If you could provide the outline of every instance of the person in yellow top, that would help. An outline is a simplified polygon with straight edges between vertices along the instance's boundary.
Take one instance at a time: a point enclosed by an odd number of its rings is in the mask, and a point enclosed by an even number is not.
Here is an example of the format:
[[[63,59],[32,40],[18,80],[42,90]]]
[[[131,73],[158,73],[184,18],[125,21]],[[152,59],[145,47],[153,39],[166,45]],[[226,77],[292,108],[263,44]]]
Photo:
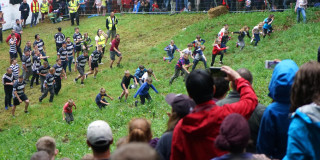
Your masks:
[[[39,5],[38,0],[34,0],[31,2],[30,9],[31,7],[32,16],[30,28],[31,27],[34,25],[35,27],[37,22],[39,11]]]
[[[101,5],[103,12],[103,16],[107,15],[106,14],[106,0],[102,0],[102,4]]]
[[[107,17],[106,22],[106,27],[108,31],[107,33],[108,37],[107,37],[106,42],[108,41],[108,38],[110,38],[110,34],[111,35],[110,46],[113,39],[114,39],[117,33],[116,32],[118,21],[119,20],[115,17],[114,12],[111,12],[109,17]]]
[[[99,60],[98,60],[100,64],[104,64],[100,62],[102,61],[101,60],[103,56],[105,51],[105,47],[107,42],[106,39],[107,39],[107,35],[100,29],[98,29],[97,34],[97,36],[95,38],[96,44],[96,48],[100,45],[102,45],[102,53],[99,58]]]
[[[48,14],[49,10],[49,3],[45,0],[43,0],[40,6],[41,13],[42,19],[41,17],[41,22],[45,21],[44,20],[45,15]]]
[[[72,27],[74,24],[74,20],[76,17],[76,22],[78,26],[79,24],[79,17],[78,12],[77,12],[80,6],[80,5],[78,0],[71,0],[69,3],[68,8],[70,13],[71,23]]]

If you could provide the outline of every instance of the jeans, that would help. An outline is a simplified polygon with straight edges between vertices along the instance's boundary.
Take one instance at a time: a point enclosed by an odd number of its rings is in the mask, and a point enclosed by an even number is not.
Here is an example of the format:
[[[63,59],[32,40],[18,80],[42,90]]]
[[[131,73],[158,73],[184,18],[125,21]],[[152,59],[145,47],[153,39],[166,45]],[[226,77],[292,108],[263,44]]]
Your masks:
[[[306,13],[304,8],[297,8],[297,20],[298,24],[300,21],[300,12],[302,14],[303,18],[303,23],[306,23]]]
[[[255,42],[254,46],[258,46],[257,45],[260,40],[260,35],[258,34],[254,34],[254,38]]]
[[[154,2],[154,0],[150,0],[149,5],[150,5],[149,12],[152,12],[152,6]]]
[[[152,99],[149,93],[145,95],[139,95],[141,102],[142,105],[146,104],[145,103],[145,99],[147,99],[149,103]]]
[[[38,16],[39,13],[32,13],[31,26],[34,25],[36,25]]]
[[[171,78],[171,79],[169,83],[172,84],[173,80],[179,77],[180,73],[181,70],[184,74],[184,81],[185,81],[188,75],[187,71],[186,70],[182,68],[183,69],[179,69],[175,68],[175,73]]]
[[[163,6],[164,4],[163,8],[166,10],[168,10],[169,4],[169,0],[164,0]]]
[[[111,13],[112,11],[112,0],[108,0],[107,3],[107,7],[108,13]]]
[[[69,57],[68,58],[68,65],[69,71],[70,73],[72,69],[71,68],[72,63],[73,59],[73,56]],[[66,71],[66,70],[65,69],[65,71]]]
[[[62,67],[66,73],[66,69],[68,65],[68,61],[66,60],[61,62]]]
[[[187,9],[188,9],[188,0],[184,0],[184,8]]]
[[[172,0],[170,1],[171,5],[171,13],[175,13],[176,7],[176,1],[174,0]]]
[[[13,104],[11,102],[12,100],[12,98],[13,86],[4,86],[5,98],[5,106],[7,106],[7,107]]]
[[[76,13],[70,13],[71,21],[71,25],[74,25],[74,20],[76,17],[76,22],[78,26],[79,24],[79,16],[78,12],[74,12]]]
[[[196,11],[199,11],[200,0],[194,0]]]
[[[199,58],[201,59],[194,59],[193,63],[192,72],[196,67],[196,66],[200,60],[201,61],[204,63],[205,68],[207,68],[207,63],[203,57]]]
[[[212,60],[211,65],[212,67],[215,61],[215,59],[217,55],[220,55],[220,62],[222,62],[224,54],[224,53],[220,51],[220,52],[216,54],[212,54]]]
[[[42,101],[48,94],[49,91],[50,93],[50,97],[49,102],[52,102],[54,97],[54,86],[53,85],[51,86],[46,87],[48,88],[44,88],[44,91],[42,95],[39,99]]]
[[[170,63],[172,61],[174,57],[174,53],[170,51],[167,51],[167,56],[169,56],[165,58],[165,60],[169,60]]]

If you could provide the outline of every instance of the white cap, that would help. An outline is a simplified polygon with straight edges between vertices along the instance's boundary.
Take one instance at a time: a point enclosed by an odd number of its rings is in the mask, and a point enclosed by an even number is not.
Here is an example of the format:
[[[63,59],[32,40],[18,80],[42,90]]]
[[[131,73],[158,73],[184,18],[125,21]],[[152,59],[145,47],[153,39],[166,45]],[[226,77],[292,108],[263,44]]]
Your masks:
[[[110,127],[109,124],[104,121],[100,120],[98,120],[89,124],[87,131],[87,139],[91,145],[96,146],[100,146],[108,144],[113,140],[112,132]]]

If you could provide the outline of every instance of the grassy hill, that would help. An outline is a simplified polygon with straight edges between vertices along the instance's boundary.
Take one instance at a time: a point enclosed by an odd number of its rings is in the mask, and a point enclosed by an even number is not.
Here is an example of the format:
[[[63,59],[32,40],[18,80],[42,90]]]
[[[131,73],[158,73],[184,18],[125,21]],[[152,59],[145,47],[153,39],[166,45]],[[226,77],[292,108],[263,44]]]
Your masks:
[[[40,85],[31,89],[27,86],[26,93],[30,100],[29,114],[23,114],[23,105],[17,106],[16,118],[11,117],[11,109],[5,111],[3,105],[0,109],[0,159],[28,159],[36,149],[35,144],[37,139],[45,135],[54,137],[57,143],[57,147],[60,151],[58,158],[67,157],[74,159],[79,159],[87,153],[92,153],[86,145],[86,130],[89,123],[99,119],[107,121],[111,126],[114,136],[114,142],[127,134],[127,124],[133,117],[144,117],[151,120],[154,137],[160,137],[166,128],[167,117],[166,112],[170,112],[171,108],[165,103],[164,96],[169,93],[186,93],[185,87],[181,77],[169,87],[169,80],[174,72],[174,66],[177,59],[177,54],[172,64],[163,62],[162,57],[166,55],[163,49],[169,43],[171,39],[175,40],[176,44],[180,49],[184,49],[198,34],[207,41],[205,54],[209,62],[211,62],[211,47],[216,35],[224,24],[229,24],[231,31],[237,31],[245,24],[252,28],[270,14],[269,12],[260,12],[258,13],[234,14],[224,15],[214,19],[208,19],[206,14],[181,14],[172,16],[164,15],[118,15],[119,27],[118,32],[121,36],[120,50],[122,51],[124,58],[122,63],[124,68],[109,69],[109,51],[103,60],[104,65],[99,66],[100,72],[95,80],[92,76],[85,80],[84,88],[72,81],[78,73],[68,73],[68,80],[62,79],[62,89],[59,96],[55,96],[53,104],[48,102],[48,98],[39,103],[38,98],[40,94]],[[267,97],[268,91],[268,84],[273,70],[264,69],[264,61],[275,59],[293,59],[299,65],[316,58],[316,51],[319,46],[320,29],[319,24],[319,11],[313,10],[308,10],[309,24],[296,24],[295,19],[296,15],[292,12],[275,13],[275,20],[273,24],[275,31],[273,35],[262,40],[256,48],[249,44],[250,40],[246,38],[247,45],[242,52],[234,46],[238,38],[235,34],[229,44],[230,48],[224,59],[224,63],[236,69],[244,67],[252,71],[254,78],[254,88],[261,103],[268,105],[272,100]],[[117,99],[121,92],[120,84],[124,71],[128,69],[132,74],[139,65],[143,65],[147,68],[152,68],[160,81],[154,81],[154,86],[160,91],[159,95],[150,90],[153,101],[149,104],[135,108],[133,96],[136,90],[130,90],[128,103],[120,102]],[[48,51],[47,55],[51,56],[49,62],[53,65],[56,57],[55,46],[53,36],[56,32],[56,28],[62,26],[64,35],[72,37],[74,31],[69,22],[64,22],[57,24],[41,24],[34,28],[28,28],[24,30],[22,46],[28,40],[34,41],[33,36],[38,33],[45,42]],[[96,17],[94,18],[83,18],[80,22],[80,33],[88,32],[93,41],[98,28],[105,30],[105,17]],[[69,98],[73,98],[78,106],[74,112],[75,122],[70,125],[63,121],[61,113],[63,105]],[[106,88],[108,94],[116,100],[110,101],[111,105],[100,112],[94,102],[95,97],[101,87]],[[5,69],[9,66],[8,57],[8,46],[3,43],[0,47],[0,73],[4,75]],[[4,104],[4,91],[0,89],[0,104]],[[8,35],[10,31],[6,31],[3,35]],[[201,62],[197,68],[203,68]],[[116,149],[114,144],[112,150]]]

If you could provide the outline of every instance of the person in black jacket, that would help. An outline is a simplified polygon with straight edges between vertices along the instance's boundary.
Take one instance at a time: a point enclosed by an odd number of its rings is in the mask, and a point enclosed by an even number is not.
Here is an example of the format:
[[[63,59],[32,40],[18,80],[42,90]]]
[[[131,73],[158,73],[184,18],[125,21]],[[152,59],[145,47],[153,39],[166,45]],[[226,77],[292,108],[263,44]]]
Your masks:
[[[29,6],[26,0],[22,0],[24,1],[22,2],[19,8],[19,10],[21,13],[21,25],[22,23],[24,28],[25,27],[27,18],[28,18],[30,10]]]
[[[246,35],[250,38],[248,39],[251,39],[251,37],[249,33],[249,29],[251,29],[247,26],[245,26],[238,32],[232,32],[233,35],[234,33],[239,34],[238,38],[237,47],[241,46],[240,47],[240,51],[241,50],[245,47],[245,43],[244,38]]]

